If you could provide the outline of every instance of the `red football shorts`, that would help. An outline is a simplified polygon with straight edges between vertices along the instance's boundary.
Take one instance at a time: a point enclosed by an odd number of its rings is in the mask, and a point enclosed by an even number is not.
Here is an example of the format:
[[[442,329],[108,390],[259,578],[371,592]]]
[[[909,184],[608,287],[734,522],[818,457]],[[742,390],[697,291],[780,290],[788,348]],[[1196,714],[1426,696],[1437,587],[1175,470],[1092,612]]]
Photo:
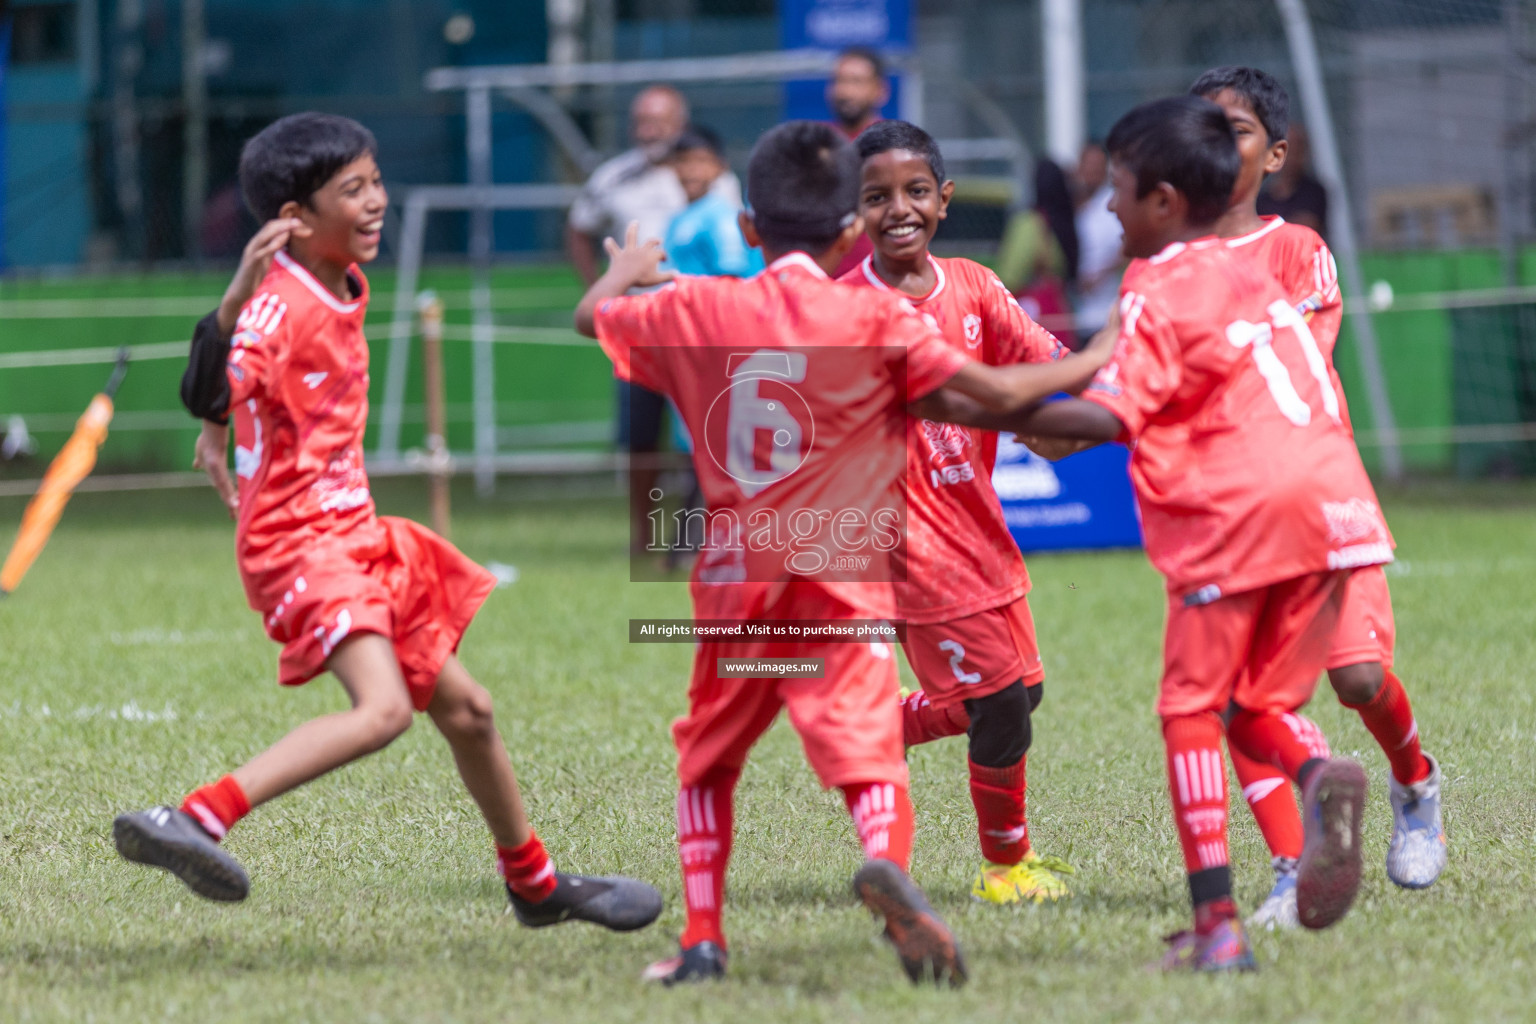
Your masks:
[[[1337,628],[1348,572],[1329,572],[1306,575],[1219,599],[1206,605],[1185,606],[1181,599],[1170,599],[1165,638],[1165,665],[1157,707],[1160,716],[1169,717],[1224,710],[1232,702],[1251,711],[1294,711],[1309,701],[1324,667]]]
[[[1338,628],[1325,666],[1330,669],[1363,663],[1378,662],[1388,669],[1392,666],[1395,643],[1395,623],[1384,567],[1378,565],[1359,569],[1350,574],[1341,606]]]
[[[260,592],[275,595],[273,606],[263,611],[267,635],[283,645],[278,678],[282,685],[300,685],[322,673],[335,647],[350,634],[377,633],[391,639],[414,707],[421,712],[429,705],[441,669],[486,597],[495,586],[495,577],[439,536],[414,522],[394,517],[379,517],[377,536],[321,537],[296,567],[285,568],[282,579],[258,580]]]
[[[966,700],[989,696],[1022,678],[1026,687],[1042,681],[1045,677],[1027,598],[1021,597],[1014,602],[951,621],[920,625],[908,623],[903,650],[932,706],[943,708]]]
[[[695,785],[714,768],[740,769],[755,741],[772,725],[782,707],[786,708],[812,768],[825,788],[860,782],[908,784],[898,697],[898,676],[892,648],[884,642],[824,644],[746,643],[704,643],[697,646],[689,692],[689,712],[674,722],[671,730],[679,754],[678,769],[681,786]],[[824,658],[824,678],[797,679],[718,677],[717,658],[784,657]]]

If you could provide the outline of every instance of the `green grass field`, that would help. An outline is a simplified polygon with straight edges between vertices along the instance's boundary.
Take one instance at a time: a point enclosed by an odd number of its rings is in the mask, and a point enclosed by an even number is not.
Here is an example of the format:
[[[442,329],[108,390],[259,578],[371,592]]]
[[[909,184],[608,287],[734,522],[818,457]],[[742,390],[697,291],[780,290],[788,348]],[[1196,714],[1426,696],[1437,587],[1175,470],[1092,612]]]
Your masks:
[[[611,497],[459,505],[457,540],[475,558],[516,563],[522,579],[492,596],[463,644],[463,661],[491,689],[539,831],[564,868],[636,874],[662,887],[668,910],[651,930],[621,937],[578,925],[534,933],[515,924],[492,868],[489,840],[440,740],[425,719],[388,750],[256,811],[228,841],[254,878],[251,899],[233,907],[200,902],[171,877],[119,862],[109,839],[114,813],[181,798],[309,717],[344,706],[342,690],[327,677],[295,692],[274,685],[276,652],[243,602],[232,556],[231,529],[208,492],[79,496],[31,576],[0,612],[0,1019],[29,1021],[803,1021],[1198,1021],[1530,1020],[1536,1000],[1536,652],[1531,609],[1536,602],[1536,491],[1524,486],[1384,495],[1402,555],[1394,576],[1401,671],[1415,699],[1424,739],[1445,769],[1451,864],[1432,891],[1401,893],[1385,879],[1385,762],[1357,721],[1323,692],[1311,708],[1338,750],[1361,758],[1372,775],[1366,882],[1352,914],[1328,933],[1255,936],[1261,973],[1239,978],[1164,977],[1143,971],[1188,911],[1151,705],[1159,666],[1160,583],[1138,552],[1032,558],[1033,601],[1049,675],[1029,767],[1035,844],[1078,865],[1077,897],[1060,906],[1006,911],[970,903],[967,890],[977,857],[961,740],[919,749],[911,755],[919,824],[914,872],[967,946],[974,982],[961,992],[913,989],[848,891],[859,850],[838,796],[821,793],[783,722],[761,744],[742,782],[726,921],[734,957],[726,983],[687,991],[650,991],[636,979],[642,966],[671,950],[682,916],[674,843],[672,759],[666,724],[683,706],[689,647],[625,643],[628,617],[688,614],[682,586],[627,584],[622,507]],[[1234,871],[1247,910],[1268,890],[1269,863],[1245,809],[1234,808]],[[421,515],[420,485],[398,481],[380,489],[383,511]],[[0,544],[8,544],[22,504],[0,500]]]

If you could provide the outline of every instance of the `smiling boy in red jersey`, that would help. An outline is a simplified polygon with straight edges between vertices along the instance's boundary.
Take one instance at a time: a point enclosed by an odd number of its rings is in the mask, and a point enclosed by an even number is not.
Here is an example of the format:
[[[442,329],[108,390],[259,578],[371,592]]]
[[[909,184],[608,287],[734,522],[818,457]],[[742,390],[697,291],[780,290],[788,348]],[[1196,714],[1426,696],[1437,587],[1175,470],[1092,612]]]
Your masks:
[[[809,522],[869,522],[899,498],[905,455],[905,403],[949,389],[995,411],[1014,408],[1087,379],[1104,358],[1100,351],[1042,366],[986,367],[953,350],[905,301],[886,293],[837,285],[827,276],[863,231],[857,213],[858,153],[827,125],[792,121],[766,133],[753,150],[747,182],[752,211],[741,218],[747,243],[763,249],[768,269],[750,279],[682,277],[647,295],[625,295],[630,288],[671,281],[656,269],[663,255],[654,240],[639,245],[633,226],[623,247],[609,239],[610,269],[583,299],[574,316],[578,331],[599,340],[619,375],[668,395],[695,439],[695,467],[709,514],[708,542],[695,564],[691,592],[697,618],[738,621],[891,619],[890,548],[875,548],[874,569],[850,576],[799,559],[842,529],[811,530],[801,550],[787,558],[759,540],[758,524],[809,513]],[[673,724],[679,772],[678,829],[688,918],[679,956],[653,964],[645,976],[669,984],[721,977],[727,965],[720,911],[732,839],[734,789],[750,748],[785,708],[824,787],[841,789],[868,859],[853,879],[856,895],[881,919],[909,977],[961,982],[966,975],[958,944],[906,871],[913,831],[893,658],[885,643],[768,643],[701,642],[696,649],[687,714]],[[825,659],[824,675],[815,678],[729,677],[721,663],[770,655]],[[868,551],[859,528],[835,547]]]
[[[1149,558],[1167,579],[1168,611],[1158,707],[1167,755],[1168,782],[1194,909],[1194,929],[1178,936],[1162,964],[1166,969],[1239,970],[1256,966],[1232,897],[1226,832],[1227,796],[1221,744],[1224,722],[1229,743],[1254,760],[1274,764],[1304,792],[1305,828],[1297,891],[1301,920],[1310,927],[1326,927],[1348,911],[1360,882],[1360,816],[1367,780],[1357,763],[1330,757],[1323,735],[1293,714],[1310,698],[1329,652],[1349,571],[1392,560],[1391,545],[1368,478],[1341,417],[1327,370],[1304,321],[1271,276],[1223,244],[1212,231],[1228,204],[1241,162],[1222,109],[1201,98],[1179,97],[1141,105],[1120,119],[1108,137],[1114,190],[1111,207],[1123,225],[1125,254],[1142,260],[1126,272],[1121,299],[1122,331],[1114,356],[1079,398],[1042,405],[1019,417],[949,414],[1035,436],[1136,442],[1131,464]]]
[[[1421,751],[1417,723],[1403,685],[1392,670],[1395,624],[1385,573],[1379,565],[1352,573],[1341,607],[1339,628],[1326,664],[1329,680],[1341,703],[1358,713],[1390,763],[1389,789],[1394,825],[1387,856],[1387,876],[1402,888],[1426,888],[1436,880],[1446,864],[1446,847],[1440,809],[1441,773],[1434,759]],[[1349,425],[1345,396],[1333,359],[1343,311],[1334,259],[1325,242],[1313,229],[1257,213],[1257,199],[1265,177],[1282,169],[1287,152],[1288,96],[1277,80],[1257,68],[1223,67],[1204,73],[1189,90],[1222,106],[1233,128],[1242,165],[1229,207],[1215,229],[1234,251],[1255,260],[1278,279],[1297,311],[1305,316],[1325,360],[1344,424]],[[1250,923],[1274,927],[1296,926],[1295,864],[1301,848],[1302,827],[1291,793],[1274,767],[1251,761],[1234,749],[1231,756],[1245,795],[1271,851],[1277,876],[1275,886]]]
[[[970,788],[984,861],[971,888],[974,899],[999,904],[1060,899],[1070,890],[1059,874],[1073,871],[1057,858],[1042,858],[1032,850],[1026,823],[1026,755],[1032,739],[1031,718],[1043,695],[1044,674],[1027,597],[1030,579],[990,481],[999,441],[995,432],[912,418],[908,433],[908,519],[906,580],[896,584],[897,614],[908,623],[903,649],[922,688],[902,700],[904,742],[910,746],[968,732]],[[856,140],[862,164],[860,208],[874,251],[840,281],[900,294],[936,324],[951,347],[989,365],[1054,361],[1067,353],[1057,339],[1031,320],[992,271],[970,260],[933,258],[928,248],[953,192],[936,143],[928,133],[905,121],[882,121],[866,129]]]
[[[200,324],[183,394],[194,414],[207,418],[199,458],[222,462],[228,437],[223,412],[234,404],[238,487],[236,554],[248,601],[262,615],[268,635],[283,645],[278,681],[297,686],[330,669],[353,702],[350,710],[309,721],[225,777],[188,795],[181,805],[122,815],[113,824],[117,850],[128,860],[170,870],[199,895],[224,902],[244,899],[250,886],[244,869],[218,842],[250,809],[390,743],[412,723],[412,710],[425,711],[447,740],[464,783],[492,832],[498,866],[518,920],[534,928],[580,918],[620,931],[644,926],[661,911],[659,892],[635,880],[586,878],[557,873],[527,820],[512,767],[492,717],[491,700],[455,657],[461,635],[494,585],[493,577],[438,536],[408,520],[376,516],[361,453],[368,406],[368,351],[363,330],[369,287],[357,265],[376,257],[387,200],[369,131],[346,118],[310,113],[280,119],[246,143],[239,172],[247,204],[266,225],[249,247],[223,306]],[[242,306],[232,343],[228,333],[231,307]]]

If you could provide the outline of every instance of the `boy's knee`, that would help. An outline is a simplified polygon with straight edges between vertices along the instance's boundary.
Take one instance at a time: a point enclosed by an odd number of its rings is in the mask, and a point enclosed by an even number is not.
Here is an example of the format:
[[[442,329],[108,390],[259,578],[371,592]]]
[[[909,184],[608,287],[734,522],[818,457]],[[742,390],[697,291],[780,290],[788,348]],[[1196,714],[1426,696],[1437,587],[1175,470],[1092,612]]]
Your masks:
[[[1020,679],[996,693],[964,702],[971,721],[969,732],[969,757],[975,764],[986,767],[1007,767],[1018,763],[1028,751],[1032,738],[1030,715],[1032,703],[1031,696]]]
[[[413,710],[408,698],[395,701],[383,702],[360,709],[367,719],[370,747],[375,750],[382,749],[410,728],[413,718]]]
[[[1368,662],[1330,669],[1328,673],[1330,682],[1340,700],[1349,705],[1367,704],[1374,699],[1384,682],[1384,670],[1379,662]]]
[[[494,712],[491,697],[485,689],[477,684],[472,684],[465,689],[445,712],[435,718],[444,734],[467,739],[484,738],[494,733]]]

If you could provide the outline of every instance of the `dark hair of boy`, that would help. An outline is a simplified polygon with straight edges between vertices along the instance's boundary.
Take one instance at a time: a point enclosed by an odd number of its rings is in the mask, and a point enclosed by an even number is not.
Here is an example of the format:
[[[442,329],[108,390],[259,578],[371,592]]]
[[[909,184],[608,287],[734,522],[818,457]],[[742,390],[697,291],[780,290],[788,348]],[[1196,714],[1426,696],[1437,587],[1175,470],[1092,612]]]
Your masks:
[[[799,250],[815,256],[826,251],[856,216],[860,179],[859,152],[830,125],[811,121],[790,121],[767,131],[754,147],[749,160],[747,178],[749,213],[766,249],[779,253]]]
[[[1223,66],[1206,71],[1190,86],[1189,95],[1210,98],[1223,91],[1230,90],[1243,99],[1265,129],[1270,144],[1286,139],[1289,125],[1289,97],[1282,85],[1271,75],[1259,69],[1245,66]]]
[[[866,46],[851,46],[845,48],[838,53],[838,61],[850,58],[865,60],[870,66],[875,78],[882,79],[886,76],[885,60],[877,50]]]
[[[248,140],[240,153],[239,180],[246,205],[260,224],[277,217],[284,203],[292,201],[307,205],[312,196],[340,169],[366,154],[377,155],[377,144],[371,131],[350,118],[317,112],[303,112],[279,119]]]
[[[1232,131],[1223,110],[1211,101],[1193,96],[1159,99],[1136,107],[1121,118],[1112,129],[1105,144],[1111,159],[1135,176],[1139,200],[1161,183],[1167,183],[1185,197],[1191,225],[1213,224],[1227,208],[1241,163]]]
[[[941,184],[946,180],[944,162],[937,143],[929,133],[917,126],[902,120],[877,121],[862,132],[855,141],[861,162],[881,153],[899,150],[904,150],[922,157],[930,167],[937,183]]]
[[[726,160],[723,142],[718,134],[708,126],[690,124],[672,146],[672,155],[677,156],[687,152],[703,150],[709,152],[724,164]]]

